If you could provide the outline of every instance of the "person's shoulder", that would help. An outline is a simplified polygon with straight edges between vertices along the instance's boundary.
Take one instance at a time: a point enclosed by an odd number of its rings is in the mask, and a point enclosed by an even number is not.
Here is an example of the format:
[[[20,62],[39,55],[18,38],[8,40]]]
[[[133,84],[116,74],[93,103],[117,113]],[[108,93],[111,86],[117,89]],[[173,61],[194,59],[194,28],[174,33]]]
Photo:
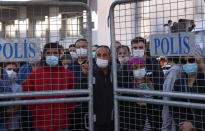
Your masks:
[[[35,70],[31,72],[30,76],[33,76],[31,75],[37,76],[35,75],[43,72],[44,72],[44,68],[40,67]]]
[[[23,64],[20,68],[21,69],[30,67],[32,66],[28,63]]]

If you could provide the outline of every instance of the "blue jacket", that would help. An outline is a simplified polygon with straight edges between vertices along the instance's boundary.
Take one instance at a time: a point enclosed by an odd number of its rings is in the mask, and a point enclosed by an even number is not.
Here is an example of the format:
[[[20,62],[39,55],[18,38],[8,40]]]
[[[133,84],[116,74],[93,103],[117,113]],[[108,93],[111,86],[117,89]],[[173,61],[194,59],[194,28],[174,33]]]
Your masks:
[[[17,84],[21,84],[23,81],[27,80],[28,77],[32,71],[32,67],[31,66],[29,63],[27,63],[23,65],[19,68],[19,71],[15,80],[15,81]]]
[[[4,69],[1,69],[1,73],[0,88],[0,92],[3,93],[7,93],[12,92],[11,86],[10,84],[10,80],[7,73]],[[4,107],[0,106],[0,124],[1,124],[5,123],[7,116],[6,111],[6,107]],[[0,99],[0,101],[5,101],[5,99]],[[2,129],[2,126],[1,127]]]

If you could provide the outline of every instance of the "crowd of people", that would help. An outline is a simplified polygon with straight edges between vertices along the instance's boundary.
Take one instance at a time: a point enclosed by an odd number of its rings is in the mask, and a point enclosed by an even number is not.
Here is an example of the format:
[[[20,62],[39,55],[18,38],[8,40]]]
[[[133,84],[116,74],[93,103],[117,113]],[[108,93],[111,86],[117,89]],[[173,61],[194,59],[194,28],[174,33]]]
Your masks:
[[[74,89],[88,89],[88,74],[89,66],[93,66],[93,94],[94,127],[95,131],[114,131],[114,112],[113,80],[111,64],[112,64],[111,50],[108,46],[102,45],[94,45],[92,49],[93,65],[88,65],[88,43],[86,39],[78,39],[75,43],[70,45],[67,50],[57,43],[47,43],[44,47],[42,54],[41,60],[30,61],[22,64],[15,62],[8,62],[3,64],[0,73],[0,87],[2,93],[8,93],[44,91],[48,91]],[[154,57],[150,56],[149,47],[149,43],[143,37],[136,37],[131,40],[131,50],[128,45],[123,45],[117,40],[115,46],[117,58],[117,82],[118,88],[127,88],[137,90],[153,90],[169,92],[175,91],[189,93],[205,93],[205,85],[204,62],[199,48],[196,47],[196,53],[191,56],[167,56],[166,59],[171,67],[168,71],[164,72],[158,60]],[[87,130],[87,121],[86,117],[88,113],[88,103],[84,102],[70,102],[66,103],[57,103],[39,104],[20,106],[0,107],[0,131],[30,131],[56,131]],[[123,131],[144,131],[147,122],[150,124],[151,130],[156,131],[172,131],[180,130],[184,131],[205,130],[205,111],[201,109],[196,109],[164,105],[158,105],[150,103],[144,103],[121,101],[119,103],[119,129]],[[136,95],[130,94],[129,97],[138,97],[156,99],[171,100],[185,102],[204,103],[203,100],[179,99],[170,97],[166,97],[146,95]],[[42,96],[21,98],[25,100],[50,99],[65,98],[70,96]],[[20,100],[18,98],[12,100]]]

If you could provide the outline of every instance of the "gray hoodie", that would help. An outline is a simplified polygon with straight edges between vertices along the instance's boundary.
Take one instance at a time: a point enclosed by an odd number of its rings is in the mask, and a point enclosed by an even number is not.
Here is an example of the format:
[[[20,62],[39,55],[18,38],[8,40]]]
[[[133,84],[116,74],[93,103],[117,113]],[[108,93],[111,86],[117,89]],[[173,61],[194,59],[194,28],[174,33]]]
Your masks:
[[[171,92],[173,90],[174,84],[177,78],[178,79],[181,75],[180,76],[181,70],[181,66],[178,64],[174,65],[165,73],[165,80],[163,86],[163,91],[166,92]],[[162,126],[162,131],[169,131],[174,130],[172,131],[176,130],[174,129],[175,125],[174,120],[172,118],[171,114],[169,112],[169,107],[165,105],[163,106],[162,115],[162,121],[163,119]],[[163,100],[170,100],[170,97],[163,97]]]

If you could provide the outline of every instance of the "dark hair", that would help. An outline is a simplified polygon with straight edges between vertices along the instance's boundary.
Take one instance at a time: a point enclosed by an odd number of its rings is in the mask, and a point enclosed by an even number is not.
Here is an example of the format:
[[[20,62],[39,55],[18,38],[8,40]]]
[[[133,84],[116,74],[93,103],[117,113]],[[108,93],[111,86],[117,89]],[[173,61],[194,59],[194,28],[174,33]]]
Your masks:
[[[178,64],[180,59],[179,56],[168,56],[167,59],[169,62],[175,62],[173,63]]]
[[[89,42],[85,39],[83,38],[79,39],[75,42],[75,45],[76,47],[76,43],[81,42],[79,41],[83,41],[87,43]]]
[[[121,45],[122,44],[118,41],[115,41],[115,44],[118,43]]]
[[[101,48],[107,48],[109,51],[109,55],[111,55],[111,51],[109,47],[105,45],[102,45],[98,47],[96,51],[96,53],[98,49]]]
[[[98,48],[100,46],[98,45],[94,45],[91,47],[95,47]]]
[[[72,44],[68,46],[70,47],[68,48],[75,47],[75,44]]]
[[[121,48],[126,48],[129,53],[130,53],[130,50],[128,46],[122,45],[118,47],[117,50],[117,54]]]
[[[48,43],[44,46],[43,53],[44,55],[47,49],[51,49],[55,48],[58,49],[58,53],[60,54],[61,47],[60,46],[57,42],[55,43]]]
[[[168,20],[168,23],[171,23],[172,21],[173,20]]]
[[[146,46],[146,39],[145,39],[142,37],[135,37],[135,38],[131,40],[131,45],[134,43],[143,42]]]
[[[70,54],[65,54],[60,58],[63,60],[72,60],[72,58]]]

